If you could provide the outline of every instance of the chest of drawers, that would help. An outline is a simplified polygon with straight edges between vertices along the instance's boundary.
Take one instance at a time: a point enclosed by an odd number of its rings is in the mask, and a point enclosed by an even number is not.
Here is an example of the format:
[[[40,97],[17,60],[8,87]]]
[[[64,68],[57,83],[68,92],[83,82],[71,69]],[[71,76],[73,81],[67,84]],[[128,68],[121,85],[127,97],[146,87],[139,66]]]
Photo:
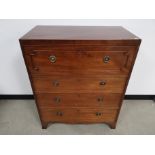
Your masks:
[[[113,26],[114,27],[104,26],[38,26],[34,28],[20,39],[20,43],[23,55],[29,76],[39,114],[42,125],[42,128],[47,128],[48,124],[56,122],[61,123],[107,123],[111,128],[115,128],[126,89],[141,41],[138,37],[121,27]]]

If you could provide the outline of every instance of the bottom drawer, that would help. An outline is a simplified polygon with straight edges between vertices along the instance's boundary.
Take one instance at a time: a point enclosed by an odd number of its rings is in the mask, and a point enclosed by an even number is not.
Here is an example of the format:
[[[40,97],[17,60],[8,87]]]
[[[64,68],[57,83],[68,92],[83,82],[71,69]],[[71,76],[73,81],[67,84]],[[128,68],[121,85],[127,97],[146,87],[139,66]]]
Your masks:
[[[80,109],[74,108],[69,109],[69,108],[67,109],[40,109],[41,114],[42,118],[43,121],[48,122],[53,122],[70,123],[91,123],[108,122],[113,122],[115,119],[117,115],[118,111],[118,109],[101,109],[103,108],[95,109],[90,109],[84,108]]]

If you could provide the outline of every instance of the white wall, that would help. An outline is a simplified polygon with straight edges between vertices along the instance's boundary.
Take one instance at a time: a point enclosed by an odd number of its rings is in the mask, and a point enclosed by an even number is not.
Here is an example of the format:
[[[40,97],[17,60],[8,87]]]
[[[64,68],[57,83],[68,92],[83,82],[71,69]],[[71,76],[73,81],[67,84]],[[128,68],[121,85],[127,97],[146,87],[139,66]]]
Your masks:
[[[19,38],[32,28],[37,25],[115,25],[119,25],[123,26],[138,36],[142,39],[142,43],[140,49],[129,84],[127,90],[126,94],[155,94],[155,20],[0,20],[0,94],[31,94],[32,92],[30,84],[24,63],[22,56],[21,51],[18,40]]]

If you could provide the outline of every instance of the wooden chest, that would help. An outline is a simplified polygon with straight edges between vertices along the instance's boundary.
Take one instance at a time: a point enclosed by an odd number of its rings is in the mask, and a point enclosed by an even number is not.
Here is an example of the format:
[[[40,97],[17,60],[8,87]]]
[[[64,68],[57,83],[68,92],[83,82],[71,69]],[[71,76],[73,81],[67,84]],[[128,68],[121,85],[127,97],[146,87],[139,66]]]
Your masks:
[[[42,126],[42,128],[47,128],[48,123],[60,122],[61,123],[107,123],[111,128],[115,128],[126,89],[141,41],[138,37],[121,27],[115,26],[110,27],[102,26],[37,26],[21,38],[20,42],[25,62],[31,83]]]

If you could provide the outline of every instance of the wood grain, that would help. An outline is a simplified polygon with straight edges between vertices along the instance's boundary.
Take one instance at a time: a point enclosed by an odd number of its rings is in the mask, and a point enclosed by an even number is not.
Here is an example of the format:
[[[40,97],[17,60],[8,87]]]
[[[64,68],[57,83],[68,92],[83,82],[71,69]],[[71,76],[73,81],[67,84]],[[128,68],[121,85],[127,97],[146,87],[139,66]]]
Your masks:
[[[34,28],[20,39],[24,40],[130,40],[139,39],[138,37],[120,26],[37,26]]]
[[[94,107],[110,109],[115,109],[119,108],[119,106],[121,94],[117,94],[97,93],[60,93],[47,93],[49,94],[39,93],[41,94],[36,94],[39,106],[42,108],[57,108],[64,107],[62,108],[69,107],[87,107],[96,108]]]
[[[47,128],[47,127],[50,122],[68,123],[107,123],[111,128],[115,128],[125,93],[136,58],[141,41],[141,39],[121,27],[87,26],[37,26],[25,35],[19,40],[21,46],[24,59],[33,91],[43,129]],[[55,56],[56,60],[53,64],[49,59],[50,56]],[[109,62],[104,62],[106,56],[109,58]]]
[[[47,75],[45,76],[52,75],[83,75],[87,74],[92,75],[101,75],[113,73],[114,74],[119,74],[126,75],[129,71],[130,65],[131,64],[127,62],[133,57],[133,54],[128,52],[129,51],[70,51],[66,52],[60,51],[61,52],[49,50],[37,51],[37,50],[32,52],[28,55],[25,56],[27,57],[29,64],[30,70],[32,73],[32,75]],[[55,58],[55,62],[51,62],[50,60],[50,56],[56,57]],[[105,61],[106,57],[108,57],[110,61]]]
[[[78,108],[55,108],[50,109],[41,109],[42,119],[48,122],[70,123],[97,123],[112,122],[116,116],[117,112],[118,111],[114,109],[112,110],[106,109],[106,110],[101,108],[97,109],[83,108],[78,109]],[[99,114],[101,115],[96,115]],[[63,115],[60,115],[61,114]]]
[[[122,93],[123,89],[125,85],[126,80],[125,78],[113,77],[109,77],[105,76],[101,78],[76,78],[70,77],[66,78],[54,77],[39,77],[33,78],[33,83],[35,88],[35,92],[38,93],[96,93],[94,92],[103,93],[101,92],[108,93]],[[106,83],[102,85],[101,84],[102,82]],[[53,84],[55,83],[58,83],[58,85]]]

